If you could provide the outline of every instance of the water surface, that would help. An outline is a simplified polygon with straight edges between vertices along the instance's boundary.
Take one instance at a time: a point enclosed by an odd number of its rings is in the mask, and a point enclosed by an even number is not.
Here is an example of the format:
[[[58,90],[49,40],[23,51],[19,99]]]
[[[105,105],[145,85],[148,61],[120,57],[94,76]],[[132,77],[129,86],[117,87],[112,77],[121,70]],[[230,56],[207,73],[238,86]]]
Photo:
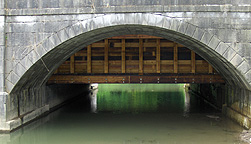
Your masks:
[[[0,143],[3,144],[236,144],[241,143],[238,139],[239,134],[243,129],[235,123],[224,117],[217,111],[195,96],[187,94],[184,90],[184,85],[168,85],[160,84],[156,85],[146,84],[125,84],[121,85],[115,84],[99,85],[99,89],[94,91],[87,97],[83,95],[81,98],[41,119],[30,124],[10,134],[4,134],[0,135]],[[219,116],[219,119],[209,118],[207,115]]]

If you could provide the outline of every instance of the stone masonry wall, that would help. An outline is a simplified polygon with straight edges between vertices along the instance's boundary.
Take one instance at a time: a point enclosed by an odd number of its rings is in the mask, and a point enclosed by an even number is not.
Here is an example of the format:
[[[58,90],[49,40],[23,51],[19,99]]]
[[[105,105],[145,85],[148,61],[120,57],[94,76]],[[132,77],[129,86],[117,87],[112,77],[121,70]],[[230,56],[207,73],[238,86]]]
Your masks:
[[[78,0],[74,1],[70,0],[35,0],[24,1],[9,0],[6,5],[6,16],[6,36],[7,40],[6,57],[6,70],[5,68],[6,77],[10,77],[6,83],[7,87],[13,87],[13,85],[24,72],[34,63],[34,59],[41,56],[42,52],[47,51],[47,46],[43,44],[43,48],[35,47],[45,39],[60,30],[70,26],[78,21],[80,21],[104,15],[108,13],[141,12],[149,12],[179,19],[187,22],[209,32],[213,35],[217,36],[223,42],[230,45],[238,54],[234,59],[229,59],[235,62],[237,68],[241,70],[248,79],[247,81],[251,83],[251,72],[249,69],[250,65],[248,66],[240,62],[243,57],[247,63],[251,64],[251,15],[250,11],[251,7],[250,2],[242,0],[236,1],[227,0],[221,1],[204,1],[180,0],[174,1],[168,0],[146,1],[148,0],[134,1],[125,1],[107,0],[99,1],[89,0],[83,1]],[[232,58],[235,54],[233,51],[226,51],[226,48],[222,48],[221,52],[223,56]],[[34,51],[35,49],[36,53],[30,56],[29,60],[20,64],[17,62]],[[16,73],[10,73],[14,69],[18,69]]]

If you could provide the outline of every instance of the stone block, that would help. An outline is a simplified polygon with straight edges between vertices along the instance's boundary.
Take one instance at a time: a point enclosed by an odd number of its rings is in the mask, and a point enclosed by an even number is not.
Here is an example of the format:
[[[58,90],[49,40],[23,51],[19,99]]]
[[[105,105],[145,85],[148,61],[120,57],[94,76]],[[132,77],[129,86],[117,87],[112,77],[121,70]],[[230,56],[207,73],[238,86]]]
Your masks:
[[[242,57],[249,58],[251,57],[251,53],[250,48],[251,50],[251,44],[249,43],[237,43],[236,45],[236,49],[239,55],[240,54]]]
[[[249,70],[245,75],[246,80],[248,81],[251,86],[251,70]]]
[[[137,14],[133,13],[126,13],[124,16],[124,24],[135,24],[135,17],[136,19],[135,15]],[[151,21],[149,18],[148,20],[148,24],[153,22],[154,21],[154,24],[155,22],[152,18]],[[110,19],[112,19],[114,17],[114,13],[113,16],[112,14]],[[115,25],[117,22],[114,22]]]
[[[164,17],[163,22],[163,28],[168,29],[170,29],[172,22],[173,18],[168,17]]]
[[[42,42],[42,46],[47,53],[49,51],[55,46],[54,43],[48,38],[43,41]]]
[[[208,45],[213,36],[213,35],[207,32],[205,32],[201,39],[201,43],[202,42],[207,45]]]
[[[59,0],[43,0],[42,4],[42,8],[60,8],[59,3],[60,3]]]
[[[181,22],[179,21],[181,20],[173,19],[172,22],[170,29],[171,30],[177,31]]]
[[[63,5],[59,7],[69,8],[73,8],[74,7],[73,2],[72,0],[66,0],[62,1],[59,1],[62,3],[63,1]]]
[[[220,43],[215,50],[217,52],[221,55],[223,55],[229,47],[230,46],[224,43],[225,42],[220,42]]]
[[[196,26],[193,25],[188,23],[188,24],[185,34],[191,37],[193,37],[194,34],[196,29]]]
[[[224,58],[229,61],[237,54],[235,50],[233,48],[229,47],[228,48],[223,55]]]
[[[199,41],[201,40],[203,35],[204,35],[205,31],[199,28],[196,28],[194,33],[193,38],[194,38]]]
[[[28,5],[29,3],[28,7],[33,9],[38,8],[39,8],[39,0],[33,0],[29,1]]]
[[[213,36],[208,45],[208,46],[214,50],[215,50],[221,41],[217,38],[219,37]]]
[[[23,58],[20,62],[25,68],[26,69],[28,70],[33,64],[27,56]]]
[[[241,71],[242,74],[246,74],[250,69],[250,66],[248,62],[247,61],[243,61],[237,68],[240,72]]]
[[[187,22],[183,21],[180,21],[180,26],[179,24],[178,32],[182,33],[180,34],[185,34],[186,31],[188,26]]]
[[[32,50],[32,52],[31,50],[27,56],[30,61],[34,64],[41,58],[36,52],[37,51]]]
[[[5,80],[6,92],[10,93],[12,90],[14,86],[15,85],[10,82],[11,81]]]
[[[61,44],[62,41],[60,40],[57,34],[54,34],[52,35],[48,38],[50,42],[51,41],[53,44],[51,48],[53,48],[60,44]]]
[[[34,45],[35,43],[34,34],[32,33],[7,33],[6,36],[7,46],[27,46]]]
[[[155,15],[156,19],[155,24],[155,26],[162,28],[164,23],[164,20],[165,16],[161,15],[157,14],[159,15]]]
[[[237,41],[239,42],[243,42],[241,43],[246,42],[251,42],[251,30],[238,30],[237,35]]]
[[[41,57],[45,54],[46,54],[46,52],[42,45],[41,44],[37,46],[34,48],[34,52],[35,50],[37,54]]]
[[[231,60],[230,62],[236,67],[237,67],[243,62],[243,58],[238,54],[236,54]]]
[[[13,70],[19,77],[22,77],[23,75],[27,70],[21,63],[17,63]]]
[[[82,33],[83,28],[81,24],[79,22],[75,24],[71,27],[72,31],[74,31],[74,32],[76,36],[82,34],[83,32]],[[96,25],[100,25],[100,22],[98,21],[102,19],[103,18],[98,18],[100,19],[98,20],[96,20]]]
[[[13,71],[8,75],[7,80],[9,81],[14,85],[17,83],[20,78],[20,76],[18,76],[18,75],[13,72],[15,71]]]
[[[134,19],[135,24],[144,25],[148,25],[149,15],[150,14],[139,13],[135,13],[135,21]],[[122,18],[121,23],[123,23],[123,19]]]

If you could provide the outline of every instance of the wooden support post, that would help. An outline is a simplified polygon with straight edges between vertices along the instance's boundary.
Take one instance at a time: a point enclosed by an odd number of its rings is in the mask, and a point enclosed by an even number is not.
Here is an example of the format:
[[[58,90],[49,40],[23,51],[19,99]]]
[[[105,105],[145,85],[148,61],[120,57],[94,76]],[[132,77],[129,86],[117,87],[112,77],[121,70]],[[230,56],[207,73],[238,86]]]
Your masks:
[[[143,39],[139,39],[139,74],[143,74]]]
[[[92,72],[92,68],[90,67],[92,67],[91,62],[92,64],[91,59],[91,45],[88,45],[87,50],[87,73],[91,73]]]
[[[174,66],[174,73],[178,73],[178,44],[176,43],[174,43],[174,62],[173,60]]]
[[[156,44],[156,69],[157,73],[160,73],[160,39],[157,39]]]
[[[126,72],[125,67],[125,39],[122,39],[122,45],[121,58],[122,62],[121,63],[122,73],[125,73]]]
[[[71,74],[75,73],[75,55],[72,55],[70,58],[70,72]]]
[[[195,73],[196,71],[196,65],[195,52],[193,51],[191,51],[191,73]]]
[[[108,58],[109,54],[108,56],[109,50],[109,46],[108,39],[105,39],[105,43],[104,54],[104,73],[108,73],[109,71],[109,60]]]
[[[212,74],[213,72],[213,68],[208,62],[209,73]]]

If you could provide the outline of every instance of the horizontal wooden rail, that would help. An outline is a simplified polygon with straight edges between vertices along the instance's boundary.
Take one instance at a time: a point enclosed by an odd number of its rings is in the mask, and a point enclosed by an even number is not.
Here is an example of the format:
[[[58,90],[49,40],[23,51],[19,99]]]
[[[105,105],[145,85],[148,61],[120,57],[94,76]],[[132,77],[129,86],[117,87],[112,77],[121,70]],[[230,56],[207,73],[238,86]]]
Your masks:
[[[48,84],[69,84],[73,83],[78,84],[99,83],[225,83],[225,82],[220,75],[210,74],[196,74],[198,75],[190,74],[181,74],[161,75],[155,75],[157,74],[149,75],[121,75],[115,74],[113,75],[54,75],[48,80]]]

